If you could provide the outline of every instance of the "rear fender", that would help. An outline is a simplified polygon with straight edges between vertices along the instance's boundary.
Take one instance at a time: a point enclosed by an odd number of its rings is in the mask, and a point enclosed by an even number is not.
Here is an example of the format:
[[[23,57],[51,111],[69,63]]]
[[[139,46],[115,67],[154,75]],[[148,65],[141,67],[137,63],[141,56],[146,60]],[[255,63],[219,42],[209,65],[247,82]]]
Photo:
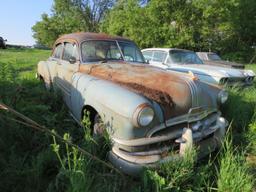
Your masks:
[[[42,77],[43,78],[45,82],[49,83],[51,82],[51,78],[49,70],[48,63],[47,61],[40,61],[38,64],[37,69],[38,77]]]

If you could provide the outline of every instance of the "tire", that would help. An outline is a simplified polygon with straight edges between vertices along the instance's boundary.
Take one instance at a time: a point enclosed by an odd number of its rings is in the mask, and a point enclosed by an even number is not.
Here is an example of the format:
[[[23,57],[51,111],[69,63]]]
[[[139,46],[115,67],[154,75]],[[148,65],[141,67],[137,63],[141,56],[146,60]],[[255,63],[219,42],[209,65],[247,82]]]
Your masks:
[[[102,120],[99,114],[96,112],[95,114],[91,113],[90,119],[91,123],[90,130],[90,139],[85,141],[87,142],[86,146],[89,148],[87,148],[92,154],[97,156],[100,158],[106,158],[108,151],[109,153],[110,147],[108,146],[110,146],[107,138],[105,125],[102,122]]]

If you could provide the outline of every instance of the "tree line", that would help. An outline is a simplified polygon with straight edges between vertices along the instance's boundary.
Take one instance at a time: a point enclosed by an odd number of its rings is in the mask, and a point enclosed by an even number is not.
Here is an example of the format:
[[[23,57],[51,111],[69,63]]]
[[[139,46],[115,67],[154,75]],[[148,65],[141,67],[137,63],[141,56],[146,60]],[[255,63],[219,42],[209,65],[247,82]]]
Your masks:
[[[135,41],[141,48],[152,47],[175,47],[189,49],[197,51],[206,51],[210,50],[228,55],[235,59],[250,60],[254,52],[252,48],[256,43],[256,0],[54,0],[51,15],[43,14],[42,20],[36,23],[32,28],[34,36],[38,43],[50,47],[59,36],[63,34],[82,31],[99,32],[103,32],[114,35],[118,35],[127,37]]]

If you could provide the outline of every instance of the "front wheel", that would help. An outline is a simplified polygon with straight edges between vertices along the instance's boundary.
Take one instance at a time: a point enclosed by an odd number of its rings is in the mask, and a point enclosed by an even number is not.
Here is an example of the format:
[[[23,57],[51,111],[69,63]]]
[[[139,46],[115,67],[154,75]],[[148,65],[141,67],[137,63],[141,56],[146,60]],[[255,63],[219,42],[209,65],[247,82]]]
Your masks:
[[[88,115],[84,117],[83,123],[83,127],[85,127],[89,128],[86,124],[88,125],[90,124],[90,128],[89,132],[86,131],[85,134],[86,133],[85,137],[88,149],[89,150],[93,153],[92,154],[96,155],[102,158],[105,158],[107,153],[110,149],[111,143],[108,136],[106,129],[106,127],[103,122],[102,119],[98,113],[94,115],[89,113],[86,114]],[[90,122],[91,123],[87,124],[89,119],[90,119]],[[91,135],[89,137],[87,134],[88,133]]]

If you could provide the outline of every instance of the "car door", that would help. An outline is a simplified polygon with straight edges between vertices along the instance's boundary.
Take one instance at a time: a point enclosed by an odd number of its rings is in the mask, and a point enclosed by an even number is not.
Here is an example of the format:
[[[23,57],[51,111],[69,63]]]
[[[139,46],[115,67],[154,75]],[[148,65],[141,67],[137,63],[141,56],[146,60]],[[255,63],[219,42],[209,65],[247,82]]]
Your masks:
[[[78,54],[78,48],[76,43],[72,42],[64,42],[64,49],[62,57],[62,58],[59,63],[58,61],[57,69],[58,83],[58,87],[62,90],[64,99],[68,107],[71,108],[71,96],[72,82],[72,78],[75,72],[76,73],[78,71],[80,62],[79,63]]]
[[[165,69],[169,67],[165,64],[166,56],[167,58],[167,53],[164,51],[154,50],[153,52],[153,56],[151,62],[150,60],[150,64],[157,67],[163,68]]]
[[[60,64],[60,60],[62,56],[63,52],[63,45],[62,43],[58,43],[55,47],[53,51],[52,56],[48,59],[47,64],[48,70],[50,74],[50,80],[53,84],[54,88],[56,86],[58,82],[56,81],[58,80],[57,77],[57,67],[59,62]]]

